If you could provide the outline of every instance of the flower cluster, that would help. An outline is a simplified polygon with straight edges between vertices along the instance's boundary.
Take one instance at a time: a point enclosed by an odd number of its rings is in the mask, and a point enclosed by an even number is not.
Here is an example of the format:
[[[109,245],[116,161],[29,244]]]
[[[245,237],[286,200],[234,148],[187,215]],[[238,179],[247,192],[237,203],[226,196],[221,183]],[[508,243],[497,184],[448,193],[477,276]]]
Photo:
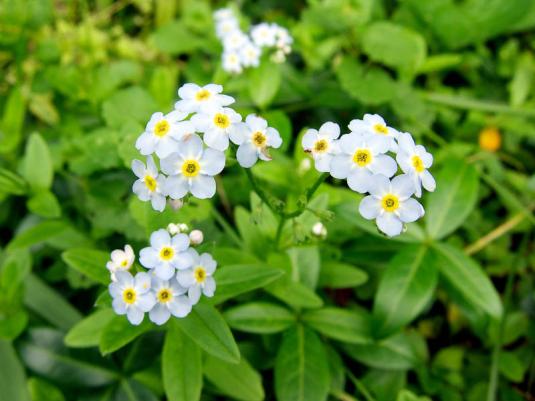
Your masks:
[[[359,210],[363,217],[370,220],[375,219],[379,230],[389,236],[399,235],[403,229],[403,223],[414,222],[425,214],[423,206],[411,196],[421,197],[423,188],[429,191],[435,191],[435,180],[428,170],[433,162],[433,156],[421,145],[416,145],[410,133],[399,132],[386,124],[381,116],[366,114],[362,120],[352,120],[349,125],[350,133],[340,136],[340,126],[331,122],[324,123],[319,130],[309,129],[301,140],[304,150],[312,155],[317,170],[321,172],[329,172],[334,178],[347,180],[348,187],[357,193],[370,194],[362,199]],[[394,177],[399,168],[403,173]]]
[[[176,102],[174,111],[167,114],[159,112],[153,114],[148,123],[145,130],[136,141],[136,147],[147,159],[146,163],[135,159],[132,164],[133,172],[138,178],[133,185],[133,192],[143,201],[150,201],[154,210],[163,211],[168,196],[175,204],[189,194],[200,199],[212,198],[216,191],[216,183],[214,177],[222,171],[225,165],[225,152],[229,146],[230,141],[238,146],[236,158],[241,166],[247,168],[251,167],[260,159],[267,161],[271,159],[268,148],[278,148],[283,142],[277,130],[268,126],[266,120],[253,114],[248,115],[243,123],[242,116],[228,106],[235,102],[232,97],[222,94],[222,85],[209,84],[202,87],[192,83],[188,83],[179,88],[178,93],[180,100]],[[159,158],[160,172],[153,157]]]
[[[198,244],[200,230],[194,230],[188,235],[183,232],[173,234],[166,230],[161,229],[151,234],[149,247],[141,249],[139,261],[149,272],[139,272],[133,276],[129,271],[133,264],[135,257],[134,253],[130,245],[126,245],[125,250],[114,250],[111,254],[111,261],[107,262],[107,267],[111,274],[112,282],[109,286],[109,292],[113,299],[112,306],[115,312],[120,315],[125,315],[132,324],[137,325],[141,323],[145,313],[149,313],[149,319],[157,325],[161,325],[168,321],[171,315],[180,318],[187,316],[203,294],[208,297],[213,297],[217,284],[212,276],[216,269],[217,264],[210,254],[206,253],[200,254],[189,245],[193,244],[192,237],[197,239]]]
[[[244,32],[240,29],[239,22],[231,9],[227,8],[217,10],[214,15],[216,30],[216,34],[221,41],[223,46],[222,64],[225,71],[238,74],[242,72],[243,68],[252,67],[258,67],[263,49],[275,49],[271,56],[272,60],[278,63],[284,62],[287,56],[291,51],[291,45],[293,40],[288,31],[288,30],[274,23],[262,23],[252,26],[249,35]]]

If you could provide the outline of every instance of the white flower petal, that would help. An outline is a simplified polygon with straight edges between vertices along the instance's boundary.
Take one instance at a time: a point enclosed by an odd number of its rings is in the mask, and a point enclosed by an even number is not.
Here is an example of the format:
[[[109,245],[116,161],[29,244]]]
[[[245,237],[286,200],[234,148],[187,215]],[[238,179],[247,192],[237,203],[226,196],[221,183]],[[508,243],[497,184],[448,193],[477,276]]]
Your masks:
[[[131,166],[134,173],[138,178],[142,178],[145,176],[145,172],[146,168],[144,163],[141,161],[136,159],[132,161],[132,165]]]
[[[392,213],[383,213],[377,217],[376,222],[378,227],[382,232],[391,237],[399,235],[401,233],[403,226],[401,221]]]
[[[372,182],[374,176],[372,174],[368,169],[362,168],[357,168],[352,170],[349,174],[347,178],[347,184],[352,190],[360,193],[364,193],[368,192]]]
[[[204,175],[208,175],[213,176],[220,173],[223,169],[225,165],[225,154],[220,151],[212,149],[206,149],[203,154],[199,162],[201,169],[200,173]],[[228,146],[228,139],[227,144]]]
[[[112,303],[112,307],[116,314],[121,315],[122,315],[126,314],[127,310],[126,304],[123,300],[121,296],[114,299],[113,299]]]
[[[201,89],[200,86],[192,83],[186,83],[178,89],[178,96],[183,99],[189,99],[194,98],[196,93]]]
[[[152,134],[145,132],[136,140],[135,148],[136,147],[142,155],[149,155],[153,153],[155,148],[156,140],[155,138]]]
[[[170,311],[167,307],[163,305],[158,303],[154,307],[149,313],[149,319],[154,323],[158,325],[162,325],[168,321],[171,315]]]
[[[273,148],[279,148],[282,144],[282,138],[281,138],[279,133],[275,128],[269,127],[266,131],[267,141],[267,145]]]
[[[158,253],[154,248],[150,247],[145,247],[147,248],[143,248],[140,252],[140,256],[139,260],[142,265],[143,266],[147,268],[152,268],[156,266],[156,265],[159,261]]]
[[[314,145],[318,138],[318,131],[314,129],[308,129],[306,133],[303,135],[302,142],[302,146],[304,150],[309,150],[309,151],[313,149]]]
[[[415,189],[413,181],[408,174],[403,174],[397,176],[392,179],[391,184],[392,192],[399,197],[402,201],[410,197],[414,193]]]
[[[166,198],[163,195],[155,193],[152,197],[151,200],[151,204],[154,210],[161,212],[165,209],[166,202]]]
[[[173,299],[169,304],[169,309],[172,314],[177,317],[181,318],[186,316],[192,311],[192,306],[189,299],[185,296],[178,296]]]
[[[334,156],[331,162],[330,167],[330,173],[334,178],[343,179],[347,178],[348,175],[351,170],[352,161],[350,156],[346,154],[340,154],[335,156]]]
[[[405,201],[401,202],[398,209],[399,217],[402,222],[408,223],[413,222],[420,218],[421,216],[422,205],[419,202],[412,198],[410,198]]]
[[[390,181],[387,177],[383,175],[378,174],[374,175],[368,191],[373,196],[381,198],[390,191]]]
[[[359,211],[363,218],[370,220],[375,219],[380,213],[381,209],[381,205],[380,201],[376,198],[372,196],[365,196],[361,201],[359,205]]]
[[[181,270],[190,269],[193,264],[193,259],[190,253],[186,252],[180,252],[174,258],[172,263],[175,268]]]
[[[199,301],[201,294],[201,289],[199,285],[194,285],[188,288],[188,296],[190,301],[192,305],[195,305]]]
[[[224,130],[218,130],[212,129],[205,132],[203,138],[207,146],[218,151],[223,151],[227,149],[229,145],[229,137]]]
[[[420,176],[421,178],[423,187],[428,191],[433,192],[436,188],[436,182],[434,178],[428,170],[425,170]]]
[[[396,172],[398,167],[394,159],[387,155],[379,154],[374,157],[370,165],[370,169],[373,173],[377,174],[381,174],[387,177],[392,177]]]
[[[164,186],[164,191],[167,195],[173,199],[181,199],[187,194],[189,190],[189,186],[187,178],[181,175],[175,175],[173,176],[169,176],[166,180]]]
[[[180,285],[185,288],[189,288],[190,287],[195,283],[195,279],[193,273],[194,272],[190,269],[186,270],[182,270],[177,272],[177,280]]]
[[[117,282],[120,288],[131,287],[133,287],[134,283],[134,279],[132,275],[127,271],[117,271],[116,274]]]
[[[257,151],[255,147],[251,143],[245,142],[239,146],[236,156],[239,164],[245,168],[250,168],[255,164],[258,159]]]
[[[339,137],[340,133],[340,128],[338,124],[331,122],[326,122],[320,127],[319,132],[320,134],[329,136],[331,139],[335,139]]]
[[[204,282],[203,294],[208,297],[212,297],[214,294],[216,287],[216,283],[213,277],[209,276],[211,277],[206,277],[205,284]]]
[[[143,294],[149,291],[151,287],[151,277],[148,273],[142,272],[140,272],[135,275],[134,282],[135,288],[138,293]]]
[[[315,159],[315,169],[321,172],[329,172],[331,168],[331,164],[333,157],[333,155],[329,154],[320,154],[322,155],[318,155]]]
[[[136,307],[140,309],[141,311],[146,312],[147,312],[153,308],[156,303],[156,299],[153,292],[148,292],[144,294],[138,294],[138,298],[136,301]]]
[[[151,246],[157,249],[161,248],[163,246],[169,246],[171,243],[171,239],[169,234],[167,230],[163,229],[159,229],[151,234],[150,241]]]
[[[141,310],[135,307],[129,307],[127,310],[127,317],[131,324],[135,325],[139,325],[142,321],[143,320],[144,314]]]
[[[183,233],[178,233],[180,234],[177,234],[172,238],[171,243],[173,247],[177,252],[181,252],[186,250],[189,246],[190,245],[190,241],[189,236]]]
[[[208,275],[212,275],[215,271],[217,264],[215,260],[213,258],[209,253],[203,253],[200,257],[200,265],[202,265],[205,269],[205,270]]]
[[[174,267],[168,262],[159,262],[161,263],[157,264],[154,270],[155,274],[161,279],[164,280],[168,280],[172,278],[176,271]]]
[[[182,140],[179,144],[178,153],[183,159],[191,159],[198,160],[202,153],[203,149],[203,143],[198,135],[190,135]]]
[[[216,186],[215,179],[211,176],[199,174],[191,183],[191,187],[190,190],[193,195],[194,196],[200,199],[206,199],[210,198],[214,196],[216,191]]]
[[[237,145],[241,145],[246,139],[249,135],[250,131],[248,126],[244,123],[237,123],[232,129],[229,134],[230,140]]]

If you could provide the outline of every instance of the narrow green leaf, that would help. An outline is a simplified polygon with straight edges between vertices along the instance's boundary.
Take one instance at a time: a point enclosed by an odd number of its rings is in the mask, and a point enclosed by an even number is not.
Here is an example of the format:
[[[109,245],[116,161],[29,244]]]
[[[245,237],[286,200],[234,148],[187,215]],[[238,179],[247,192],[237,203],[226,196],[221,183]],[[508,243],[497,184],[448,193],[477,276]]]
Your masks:
[[[354,344],[363,344],[371,342],[370,325],[369,317],[362,312],[355,310],[350,310],[333,307],[326,307],[324,308],[305,312],[302,317],[303,322],[328,337],[344,342]]]
[[[287,252],[290,257],[291,263],[292,279],[301,283],[313,290],[316,288],[319,276],[320,268],[320,258],[319,251],[317,246],[308,246],[304,247],[298,247],[289,249]]]
[[[150,330],[154,326],[146,319],[139,325],[136,326],[131,324],[128,320],[126,316],[118,315],[112,318],[104,328],[101,333],[99,344],[100,352],[104,355],[111,353],[125,346],[144,333]]]
[[[301,283],[286,279],[283,276],[283,279],[276,281],[265,288],[266,292],[279,299],[292,307],[315,308],[321,307],[323,304],[323,300],[313,291]]]
[[[0,191],[5,193],[17,195],[22,195],[26,193],[28,188],[27,184],[23,178],[16,174],[4,168],[0,168]]]
[[[12,239],[8,245],[9,250],[35,245],[45,241],[59,237],[69,229],[69,226],[64,221],[53,220],[55,221],[43,221],[28,229],[16,235],[14,239]]]
[[[61,208],[58,201],[53,193],[49,191],[40,191],[31,197],[27,202],[27,206],[30,211],[40,216],[48,218],[58,218],[61,214]]]
[[[22,137],[22,127],[23,127],[26,110],[26,103],[21,86],[16,86],[11,91],[8,96],[4,107],[4,111],[0,127],[0,153],[9,153],[16,149]]]
[[[64,340],[66,345],[70,347],[79,348],[98,346],[99,344],[101,335],[105,328],[112,320],[116,315],[112,309],[101,309],[103,310],[98,310],[89,316],[85,318],[72,327],[66,335]]]
[[[202,374],[203,370],[201,356],[201,351],[197,344],[184,334],[173,321],[169,326],[165,339],[162,356],[162,373],[164,386],[166,395],[169,401],[196,401],[200,399],[203,382],[202,381]]]
[[[92,249],[76,248],[78,249],[70,249],[62,253],[61,257],[67,265],[81,273],[103,285],[108,285],[110,282],[110,274],[106,267],[106,263],[110,258],[109,253]]]
[[[248,80],[249,85],[248,85],[250,97],[256,105],[262,109],[266,108],[274,98],[278,91],[282,80],[280,68],[280,65],[274,63],[269,61],[263,60],[259,67],[250,70],[250,76]]]
[[[208,353],[223,360],[233,363],[238,363],[240,359],[240,353],[237,345],[228,326],[219,312],[212,306],[201,303],[195,306],[190,314],[185,318],[175,320],[180,329],[202,348]]]
[[[15,352],[14,348],[10,342],[0,339],[0,366],[2,367],[0,370],[0,401],[30,401],[30,397],[26,387],[26,381],[24,369]]]
[[[326,401],[329,390],[330,381],[326,351],[319,337],[311,330],[299,324],[285,333],[276,358],[274,374],[275,378],[275,392],[278,401]]]
[[[494,318],[499,318],[502,314],[502,306],[500,298],[490,279],[475,261],[453,246],[443,243],[435,243],[434,250],[437,256],[436,264],[441,274],[466,300],[471,304],[482,309]]]
[[[375,299],[373,312],[375,332],[382,337],[392,334],[416,317],[428,303],[433,295],[438,279],[438,271],[433,261],[433,256],[426,246],[411,245],[406,247],[391,260],[381,277]]]
[[[457,160],[450,160],[436,176],[437,188],[433,193],[427,195],[426,219],[425,217],[427,233],[434,239],[440,239],[451,233],[460,226],[464,222],[475,206],[477,199],[479,187],[479,179],[478,174],[474,166]]]
[[[333,289],[340,288],[351,288],[365,283],[368,279],[368,274],[364,271],[348,264],[336,262],[327,262],[322,264],[318,283],[320,287],[333,288]]]
[[[243,304],[227,310],[223,315],[230,326],[235,329],[251,333],[268,334],[279,332],[288,328],[295,320],[295,316],[286,308],[275,304],[264,302],[253,302],[251,303]]]
[[[245,401],[262,401],[264,398],[264,393],[261,375],[242,357],[238,364],[231,364],[208,355],[204,364],[204,374],[222,393],[234,399]]]
[[[243,265],[227,265],[217,270],[214,276],[217,283],[217,287],[213,302],[217,304],[221,303],[240,294],[254,290],[263,287],[277,279],[285,273],[281,270],[266,265],[258,264],[245,264]]]
[[[40,134],[34,133],[30,135],[27,143],[23,163],[23,175],[33,190],[49,189],[52,183],[53,177],[53,169],[52,158],[47,144]]]
[[[32,401],[65,401],[64,396],[60,390],[56,387],[44,380],[33,377],[28,380],[28,385],[31,396]]]

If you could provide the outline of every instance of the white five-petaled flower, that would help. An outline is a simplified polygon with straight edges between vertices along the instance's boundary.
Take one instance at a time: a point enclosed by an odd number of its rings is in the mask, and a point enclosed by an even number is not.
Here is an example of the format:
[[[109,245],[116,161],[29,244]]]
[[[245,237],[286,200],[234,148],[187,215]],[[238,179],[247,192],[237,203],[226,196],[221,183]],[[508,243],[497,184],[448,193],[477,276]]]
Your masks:
[[[221,94],[224,88],[220,85],[214,84],[209,84],[202,87],[192,83],[187,83],[178,89],[178,94],[181,99],[175,103],[175,109],[187,113],[192,113],[202,111],[210,111],[210,109],[227,106],[235,102],[233,97]]]
[[[235,144],[239,145],[237,152],[237,158],[238,162],[242,167],[249,168],[253,166],[259,158],[266,161],[272,160],[268,152],[268,147],[277,148],[281,146],[282,140],[277,130],[268,126],[266,120],[255,115],[251,114],[246,117],[245,123],[240,124],[240,128],[230,133],[230,138]]]
[[[342,136],[338,142],[340,153],[332,158],[330,174],[334,177],[340,179],[347,179],[348,186],[353,190],[362,193],[368,192],[371,185],[374,179],[374,174],[382,174],[388,177],[394,175],[397,170],[397,164],[393,158],[384,154],[387,150],[388,144],[380,138],[376,136],[367,136],[355,133],[351,133]]]
[[[223,39],[223,45],[226,50],[235,50],[237,51],[248,44],[250,42],[248,36],[239,30],[236,30],[226,35]]]
[[[315,129],[308,129],[302,140],[302,145],[305,151],[310,152],[315,161],[315,166],[318,171],[323,172],[327,172],[330,170],[330,166],[333,156],[339,153],[338,144],[336,140],[340,134],[340,127],[336,124],[332,122],[326,122],[320,127],[319,131]]]
[[[189,192],[199,199],[204,199],[213,197],[216,190],[216,184],[213,176],[218,174],[223,170],[225,163],[225,157],[224,153],[210,148],[203,149],[203,141],[196,135],[192,135],[181,142],[178,152],[171,155],[161,161],[161,168],[166,174],[170,175],[167,179],[165,185],[165,191],[171,198],[176,199],[182,198]]]
[[[414,186],[411,178],[406,173],[393,178],[391,182],[385,175],[375,175],[369,189],[370,195],[363,198],[359,206],[359,211],[362,216],[368,220],[375,219],[378,227],[382,232],[389,236],[395,236],[400,234],[403,229],[403,223],[407,223],[415,221],[424,215],[424,210],[421,204],[411,196],[414,192]]]
[[[168,321],[171,315],[181,318],[187,316],[191,311],[192,307],[191,303],[186,295],[187,289],[181,287],[175,279],[167,280],[162,280],[156,277],[152,277],[151,287],[156,301],[154,306],[149,313],[149,319],[157,325],[161,325]]]
[[[127,244],[124,249],[117,249],[111,252],[111,260],[107,262],[106,267],[110,271],[111,275],[112,281],[116,281],[115,273],[119,271],[128,271],[131,267],[135,259],[135,255],[133,250],[131,246]]]
[[[165,115],[160,112],[154,113],[148,122],[145,130],[137,140],[135,145],[142,155],[148,155],[155,153],[160,158],[165,157],[177,149],[177,141],[193,129],[191,123],[187,121],[182,121],[187,115],[187,113],[177,111],[173,111]]]
[[[399,134],[397,130],[388,126],[382,117],[376,114],[365,114],[362,120],[356,119],[352,120],[349,125],[350,130],[358,134],[366,134],[379,137],[387,144],[387,149],[393,152],[397,152],[397,144],[396,140]]]
[[[150,247],[143,248],[140,252],[140,263],[145,267],[149,269],[153,269],[156,276],[162,280],[169,280],[175,273],[176,269],[188,269],[192,264],[192,256],[186,251],[190,245],[189,237],[185,234],[181,233],[171,237],[165,229],[161,229],[152,233],[150,239]]]
[[[246,67],[258,67],[260,61],[261,49],[252,43],[249,42],[241,48],[239,53],[240,55],[241,64]]]
[[[149,274],[145,273],[137,273],[134,278],[128,271],[117,271],[116,274],[117,281],[113,282],[109,285],[109,292],[113,299],[112,306],[115,312],[120,315],[126,314],[129,321],[134,325],[138,325],[143,321],[144,313],[151,310],[156,302],[154,295],[150,290],[151,286],[151,279]]]
[[[399,147],[396,159],[403,172],[407,174],[412,178],[415,188],[415,196],[420,197],[422,193],[421,187],[423,186],[426,190],[432,192],[435,190],[436,184],[435,180],[428,170],[431,166],[433,162],[433,156],[427,152],[424,146],[420,145],[415,145],[413,138],[409,133],[401,133],[398,139],[398,143]]]
[[[243,71],[243,67],[242,67],[240,54],[236,51],[224,51],[222,58],[222,65],[224,70],[230,73],[234,73],[238,74]]]
[[[151,155],[147,159],[147,166],[138,160],[133,160],[132,165],[133,172],[139,178],[134,183],[132,189],[139,199],[145,202],[150,200],[153,208],[158,211],[162,211],[165,208],[166,200],[164,192],[165,177],[158,174],[158,170]]]
[[[241,115],[235,112],[233,109],[224,107],[225,108],[215,109],[207,113],[199,113],[194,115],[191,120],[194,124],[197,130],[204,133],[203,139],[207,146],[216,150],[223,151],[227,149],[229,144],[229,135],[232,131],[237,129],[238,125],[242,119]]]
[[[267,23],[260,23],[260,24],[253,26],[251,30],[251,36],[256,46],[262,47],[266,46],[267,47],[271,47],[275,45],[277,39],[276,36],[276,32],[275,27]]]
[[[178,283],[183,287],[188,288],[188,295],[192,304],[196,304],[200,300],[201,293],[208,297],[213,297],[216,287],[215,279],[212,276],[215,271],[217,264],[210,254],[206,253],[200,255],[193,249],[191,248],[187,251],[192,255],[193,261],[192,267],[186,270],[178,271],[177,276]]]

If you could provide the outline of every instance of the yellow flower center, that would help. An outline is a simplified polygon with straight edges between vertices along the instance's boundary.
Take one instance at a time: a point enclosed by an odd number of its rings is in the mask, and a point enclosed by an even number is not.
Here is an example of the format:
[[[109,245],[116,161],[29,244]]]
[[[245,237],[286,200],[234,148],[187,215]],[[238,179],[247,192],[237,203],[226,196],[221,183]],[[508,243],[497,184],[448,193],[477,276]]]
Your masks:
[[[204,101],[210,98],[211,97],[211,93],[207,90],[205,89],[201,89],[196,93],[195,98],[198,101]]]
[[[382,197],[382,206],[385,211],[389,212],[393,212],[399,208],[399,198],[396,196],[392,194],[388,194]]]
[[[371,163],[373,157],[371,153],[368,149],[357,149],[353,156],[353,162],[358,165],[358,166],[363,167]]]
[[[412,163],[415,170],[419,173],[420,173],[425,170],[425,168],[422,160],[419,156],[415,155],[412,158]]]
[[[198,175],[200,170],[200,166],[198,162],[195,160],[185,160],[182,166],[182,174],[187,177],[194,177]]]
[[[265,147],[267,140],[267,138],[264,133],[258,131],[254,133],[252,137],[252,142],[255,146],[260,148]]]
[[[172,292],[168,289],[164,288],[165,289],[160,289],[157,294],[157,298],[160,303],[167,303],[171,301],[173,297],[173,296]]]
[[[137,294],[135,290],[132,288],[128,288],[124,290],[123,291],[123,300],[125,303],[130,305],[135,303],[137,298]]]
[[[499,131],[495,128],[490,127],[482,130],[479,135],[479,146],[483,149],[491,152],[495,152],[500,149],[501,145],[501,136]]]
[[[388,129],[385,125],[379,124],[375,124],[373,128],[377,134],[386,135],[388,134]]]
[[[154,135],[158,136],[159,137],[164,137],[168,133],[170,129],[170,125],[167,120],[163,119],[165,120],[161,120],[155,124],[154,129]]]
[[[224,114],[220,113],[217,113],[214,118],[214,124],[220,128],[224,129],[228,127],[230,124],[230,120],[228,116]]]
[[[150,192],[154,192],[155,191],[157,186],[157,182],[155,178],[149,175],[146,175],[144,178],[144,182],[147,188]]]
[[[161,259],[165,261],[167,261],[171,260],[174,256],[175,251],[174,250],[173,248],[168,246],[163,246],[165,247],[162,247],[159,254]]]
[[[125,259],[121,262],[121,266],[124,268],[126,268],[128,265],[128,261],[129,260]]]
[[[197,266],[194,271],[194,277],[197,283],[201,284],[202,283],[205,281],[207,274],[206,275],[206,270],[201,266]]]
[[[322,153],[328,150],[328,143],[325,139],[321,139],[321,140],[316,141],[314,145],[314,151],[317,153]]]

